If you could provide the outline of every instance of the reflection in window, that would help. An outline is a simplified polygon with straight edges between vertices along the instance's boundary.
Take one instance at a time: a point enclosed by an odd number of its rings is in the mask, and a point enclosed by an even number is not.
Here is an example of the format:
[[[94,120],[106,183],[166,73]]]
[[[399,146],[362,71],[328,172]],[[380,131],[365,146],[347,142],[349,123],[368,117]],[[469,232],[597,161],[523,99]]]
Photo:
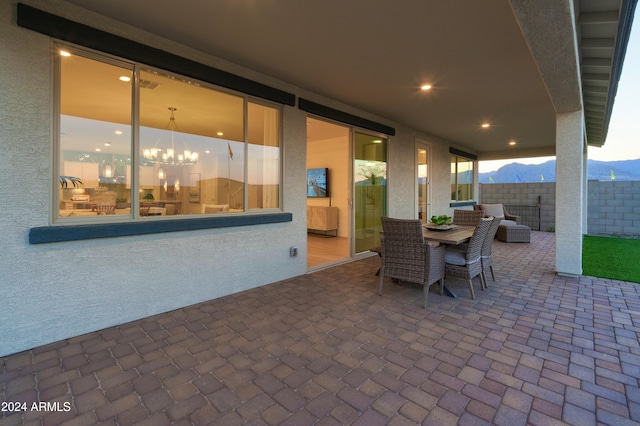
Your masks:
[[[132,146],[131,121],[131,109],[132,89],[129,82],[133,75],[132,68],[111,64],[61,52],[57,59],[60,65],[59,108],[59,157],[58,171],[60,186],[58,213],[60,217],[74,217],[126,215],[130,214],[129,204],[131,199],[130,170]]]
[[[60,113],[59,159],[60,193],[58,200],[60,217],[90,217],[120,215],[132,217],[241,213],[253,209],[276,209],[280,207],[281,181],[280,113],[278,108],[248,100],[245,96],[223,92],[198,82],[157,70],[139,69],[134,65],[68,49],[72,53],[58,58],[60,65],[59,83]],[[138,137],[139,154],[132,160],[134,135]],[[133,123],[134,99],[138,99],[139,120]],[[137,71],[139,96],[135,97],[134,84]]]
[[[380,234],[382,230],[381,217],[386,216],[387,180],[387,139],[362,133],[355,131],[354,157],[354,196],[355,204],[354,208],[355,222],[355,253],[363,252],[380,245]]]
[[[249,190],[248,197],[249,209],[279,208],[279,204],[280,160],[279,115],[276,109],[249,102],[248,107],[248,186]]]
[[[468,201],[473,200],[474,195],[473,186],[473,179],[474,161],[470,159],[461,156],[453,155],[451,157],[451,201]]]
[[[172,215],[244,212],[244,142],[245,138],[244,121],[244,98],[204,87],[194,82],[155,72],[142,71],[140,75],[140,207],[142,215]]]

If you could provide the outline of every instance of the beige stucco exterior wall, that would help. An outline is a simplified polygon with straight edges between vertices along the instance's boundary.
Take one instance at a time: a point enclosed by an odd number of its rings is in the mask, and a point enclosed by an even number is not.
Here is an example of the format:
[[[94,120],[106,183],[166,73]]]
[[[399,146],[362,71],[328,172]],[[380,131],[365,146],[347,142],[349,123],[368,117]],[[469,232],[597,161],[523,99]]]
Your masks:
[[[556,270],[559,274],[573,276],[582,275],[582,235],[586,233],[586,220],[585,173],[585,160],[583,118],[582,111],[566,113],[557,114],[556,143],[556,199],[563,202],[556,202]]]
[[[49,37],[16,26],[16,2],[0,2],[0,47],[3,102],[0,108],[0,120],[8,125],[0,127],[0,163],[4,178],[0,208],[0,224],[5,254],[0,259],[0,356],[54,341],[245,290],[306,272],[306,245],[305,200],[297,195],[304,192],[305,159],[306,115],[296,108],[284,107],[283,149],[285,167],[284,210],[293,214],[293,222],[237,228],[231,228],[36,245],[27,244],[29,228],[50,225],[52,176],[52,43]],[[88,17],[62,2],[33,1],[28,3],[45,10],[133,37],[137,33],[101,18]],[[145,43],[172,49],[183,56],[193,53],[148,36],[141,38]],[[289,257],[289,246],[301,247],[299,257]],[[214,63],[213,59],[194,54],[201,62]]]
[[[51,225],[51,194],[56,182],[52,174],[52,39],[16,25],[16,1],[2,1],[0,5],[0,69],[0,91],[3,95],[0,115],[0,169],[4,175],[0,202],[0,227],[4,248],[0,265],[0,356],[241,291],[306,273],[306,113],[294,107],[283,107],[283,211],[292,213],[293,222],[287,223],[34,245],[28,243],[29,228]],[[414,157],[416,132],[385,119],[300,89],[288,84],[198,52],[57,0],[24,0],[34,7],[276,87],[325,105],[397,128],[397,135],[389,138],[389,215],[413,219],[415,215]],[[449,208],[449,143],[430,138],[433,147],[432,168],[434,207],[440,203],[444,214]],[[300,254],[295,259],[289,256],[290,246],[297,246]]]

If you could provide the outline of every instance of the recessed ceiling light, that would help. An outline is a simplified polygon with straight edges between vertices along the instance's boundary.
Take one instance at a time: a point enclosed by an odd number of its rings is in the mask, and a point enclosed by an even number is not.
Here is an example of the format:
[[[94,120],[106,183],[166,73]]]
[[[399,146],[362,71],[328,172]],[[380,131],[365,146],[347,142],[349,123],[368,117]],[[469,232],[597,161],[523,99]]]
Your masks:
[[[107,147],[110,147],[112,145],[108,142],[107,141],[104,145]]]
[[[122,134],[122,131],[117,130],[116,132],[115,130],[115,134],[120,135]]]
[[[516,141],[515,140],[511,140],[510,142],[509,140],[509,144],[510,146],[514,146],[516,145]]]
[[[382,142],[382,140],[376,139],[377,140],[372,140],[372,143],[375,144],[381,144]]]
[[[217,132],[218,137],[219,136],[223,136],[225,134],[222,132]]]
[[[95,151],[97,152],[101,152],[101,149],[100,148],[96,148]]]
[[[430,90],[433,87],[429,84],[425,84],[420,87],[421,90],[426,91]]]
[[[490,127],[490,123],[485,123],[487,122],[481,124],[482,129],[483,128],[485,128],[485,129]]]
[[[71,56],[70,52],[62,50],[59,52],[61,56],[67,57]]]
[[[130,77],[126,76],[120,76],[119,79],[120,80],[124,82],[128,82],[132,79]]]

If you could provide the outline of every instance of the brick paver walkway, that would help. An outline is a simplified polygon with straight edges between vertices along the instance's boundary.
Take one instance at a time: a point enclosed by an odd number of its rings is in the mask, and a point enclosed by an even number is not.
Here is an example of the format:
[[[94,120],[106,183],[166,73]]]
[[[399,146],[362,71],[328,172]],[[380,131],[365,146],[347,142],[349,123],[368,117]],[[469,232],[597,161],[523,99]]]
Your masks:
[[[481,291],[476,281],[476,301],[469,300],[465,281],[447,280],[460,297],[454,299],[431,292],[427,311],[421,308],[422,289],[412,285],[398,285],[387,279],[383,296],[377,296],[377,256],[116,327],[78,337],[3,358],[1,374],[3,409],[9,409],[8,403],[26,403],[26,412],[1,412],[0,425],[28,423],[88,425],[97,423],[161,425],[165,424],[370,425],[396,424],[459,425],[619,425],[640,423],[640,349],[639,345],[640,299],[636,284],[600,279],[559,277],[553,272],[554,234],[533,232],[531,244],[494,243],[497,282],[489,281],[489,291]],[[31,410],[34,400],[50,403],[41,411]]]

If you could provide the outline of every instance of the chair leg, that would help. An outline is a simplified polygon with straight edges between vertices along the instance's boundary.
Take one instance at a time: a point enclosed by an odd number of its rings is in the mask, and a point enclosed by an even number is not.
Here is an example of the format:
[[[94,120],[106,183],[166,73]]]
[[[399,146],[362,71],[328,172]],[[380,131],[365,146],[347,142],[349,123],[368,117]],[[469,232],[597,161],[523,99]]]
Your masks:
[[[440,279],[440,295],[443,296],[444,296],[444,277]]]
[[[379,294],[381,297],[383,287],[384,275],[384,274],[381,270],[380,277],[379,290]]]
[[[492,264],[490,267],[490,271],[492,276],[493,281],[495,282],[495,277],[494,272]]]
[[[487,288],[485,271],[483,269],[480,275],[481,287],[481,288],[483,291]]]
[[[468,280],[470,293],[471,299],[475,300],[475,296],[473,286],[472,280],[470,279]]]
[[[424,302],[423,307],[425,310],[427,306],[427,302],[429,290],[430,285],[424,285],[423,287],[424,297]]]

